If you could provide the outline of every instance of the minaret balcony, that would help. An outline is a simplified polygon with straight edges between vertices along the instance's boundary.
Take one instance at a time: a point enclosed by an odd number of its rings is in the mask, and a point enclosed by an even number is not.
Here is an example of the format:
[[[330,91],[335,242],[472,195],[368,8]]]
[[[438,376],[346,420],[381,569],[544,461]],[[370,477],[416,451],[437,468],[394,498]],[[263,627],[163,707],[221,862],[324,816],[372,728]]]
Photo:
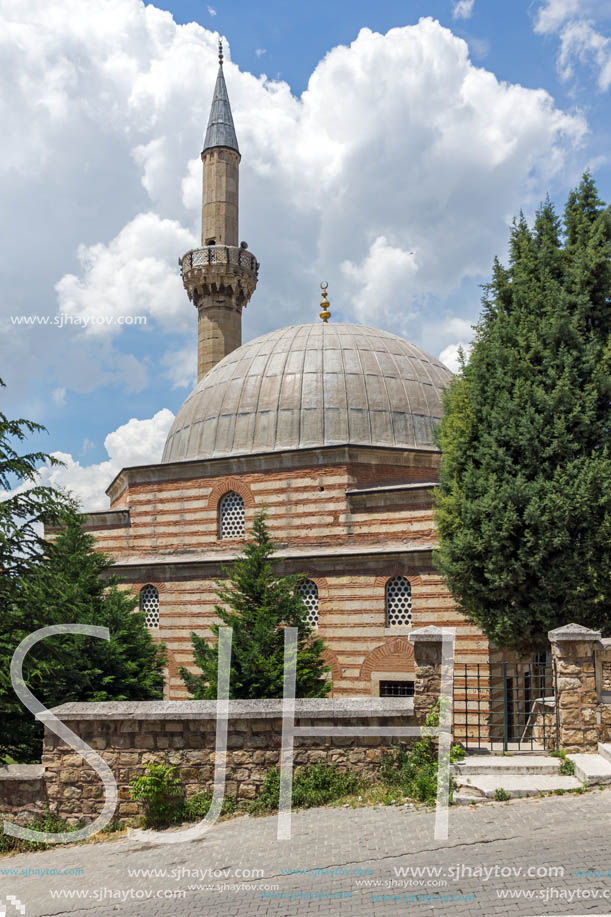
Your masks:
[[[191,301],[199,307],[207,296],[225,292],[241,306],[246,305],[257,284],[259,264],[255,256],[243,247],[223,245],[211,245],[187,251],[179,261],[184,286]]]
[[[179,260],[183,279],[188,272],[194,269],[200,269],[212,265],[235,265],[257,274],[259,266],[255,256],[243,247],[222,245],[211,245],[189,251]]]

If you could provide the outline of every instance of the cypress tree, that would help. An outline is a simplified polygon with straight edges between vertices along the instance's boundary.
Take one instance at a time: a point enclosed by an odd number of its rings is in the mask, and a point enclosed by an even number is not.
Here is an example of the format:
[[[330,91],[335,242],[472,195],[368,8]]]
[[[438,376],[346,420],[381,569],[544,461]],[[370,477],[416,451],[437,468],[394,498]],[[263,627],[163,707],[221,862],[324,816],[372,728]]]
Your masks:
[[[42,727],[22,706],[11,685],[9,671],[11,657],[20,641],[36,629],[53,624],[76,623],[109,627],[110,641],[79,635],[55,636],[40,642],[28,653],[24,666],[25,682],[30,689],[48,708],[70,701],[144,700],[162,698],[165,649],[154,642],[144,623],[144,614],[136,611],[137,599],[117,586],[115,581],[105,582],[103,575],[110,563],[109,557],[95,551],[93,537],[84,531],[80,517],[72,510],[66,510],[61,520],[63,527],[54,542],[44,542],[42,553],[20,574],[0,626],[0,754],[21,761],[39,760],[42,741]]]
[[[496,645],[527,652],[546,647],[548,630],[572,621],[611,633],[611,459],[609,441],[611,422],[611,212],[599,200],[594,180],[588,172],[566,203],[563,226],[549,200],[541,206],[531,229],[522,215],[512,226],[508,267],[495,260],[491,282],[486,286],[472,354],[446,392],[438,439],[443,455],[436,517],[440,546],[435,558],[462,612],[485,632]]]
[[[296,589],[303,580],[302,575],[276,577],[271,562],[275,547],[268,534],[264,513],[255,516],[252,532],[252,540],[246,544],[243,555],[237,559],[227,573],[227,581],[217,582],[217,595],[222,605],[215,606],[215,613],[224,626],[233,627],[229,696],[233,699],[279,698],[283,696],[284,661],[284,627],[298,627],[296,667],[296,697],[324,697],[330,689],[330,684],[325,678],[327,667],[322,657],[323,641],[316,637],[306,621],[307,610]],[[197,699],[217,699],[218,639],[209,644],[205,638],[193,633],[192,640],[195,662],[202,675],[196,675],[181,667],[180,673],[192,696]],[[211,627],[214,637],[218,638],[219,625]]]

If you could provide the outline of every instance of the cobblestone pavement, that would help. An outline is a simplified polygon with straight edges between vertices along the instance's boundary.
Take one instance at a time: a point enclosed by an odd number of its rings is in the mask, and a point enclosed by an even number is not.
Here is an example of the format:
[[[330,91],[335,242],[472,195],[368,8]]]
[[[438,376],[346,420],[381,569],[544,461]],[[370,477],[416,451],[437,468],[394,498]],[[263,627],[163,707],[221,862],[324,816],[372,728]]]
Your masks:
[[[179,845],[144,846],[122,839],[0,859],[0,915],[7,895],[13,895],[26,906],[25,917],[66,914],[76,917],[169,917],[235,917],[303,914],[309,917],[407,914],[423,915],[611,915],[611,788],[575,796],[549,797],[451,809],[448,841],[433,840],[434,815],[431,811],[389,807],[316,809],[293,814],[293,840],[276,841],[276,817],[240,818],[221,823],[200,840]],[[7,875],[3,870],[83,870],[82,875]],[[88,891],[87,898],[53,897],[57,891]],[[604,877],[574,875],[576,870],[604,870]],[[158,870],[158,875],[130,876],[129,870]],[[417,866],[440,870],[436,873],[417,875]],[[226,871],[222,875],[194,873],[208,869]],[[505,892],[522,893],[522,898],[499,896]],[[431,896],[426,900],[409,900],[408,895]],[[9,902],[6,917],[18,912]],[[412,875],[395,871],[402,868],[414,869]],[[288,869],[305,871],[287,876]]]

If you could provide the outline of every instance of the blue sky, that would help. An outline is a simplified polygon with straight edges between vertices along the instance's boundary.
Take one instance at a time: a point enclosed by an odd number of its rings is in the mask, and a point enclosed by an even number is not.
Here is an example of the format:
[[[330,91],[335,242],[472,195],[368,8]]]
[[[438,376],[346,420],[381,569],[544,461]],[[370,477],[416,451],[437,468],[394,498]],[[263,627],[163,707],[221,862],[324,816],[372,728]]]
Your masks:
[[[560,207],[585,167],[593,168],[603,199],[611,201],[611,3],[607,0],[384,2],[176,2],[145,6],[137,0],[54,0],[53,4],[0,0],[5,150],[0,175],[4,197],[3,299],[0,328],[3,411],[39,420],[50,432],[39,444],[63,456],[68,466],[61,472],[42,471],[43,479],[72,488],[88,508],[104,507],[103,489],[121,465],[158,460],[168,426],[194,382],[195,312],[180,287],[176,259],[197,241],[201,187],[199,155],[216,69],[217,35],[228,40],[226,75],[241,150],[241,234],[262,263],[259,286],[244,316],[244,339],[318,314],[318,281],[328,279],[333,317],[392,329],[452,364],[458,345],[467,345],[493,255],[504,255],[509,221],[521,207],[529,215],[548,191]],[[79,326],[16,327],[11,315],[68,317],[144,315],[147,326],[93,331]]]

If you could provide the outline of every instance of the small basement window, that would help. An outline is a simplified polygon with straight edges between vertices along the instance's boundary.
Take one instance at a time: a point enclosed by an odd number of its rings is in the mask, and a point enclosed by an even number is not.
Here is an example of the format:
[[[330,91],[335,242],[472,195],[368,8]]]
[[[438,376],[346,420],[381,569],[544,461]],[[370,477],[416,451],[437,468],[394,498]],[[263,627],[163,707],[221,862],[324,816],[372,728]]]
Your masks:
[[[414,681],[380,681],[380,697],[414,697]]]

